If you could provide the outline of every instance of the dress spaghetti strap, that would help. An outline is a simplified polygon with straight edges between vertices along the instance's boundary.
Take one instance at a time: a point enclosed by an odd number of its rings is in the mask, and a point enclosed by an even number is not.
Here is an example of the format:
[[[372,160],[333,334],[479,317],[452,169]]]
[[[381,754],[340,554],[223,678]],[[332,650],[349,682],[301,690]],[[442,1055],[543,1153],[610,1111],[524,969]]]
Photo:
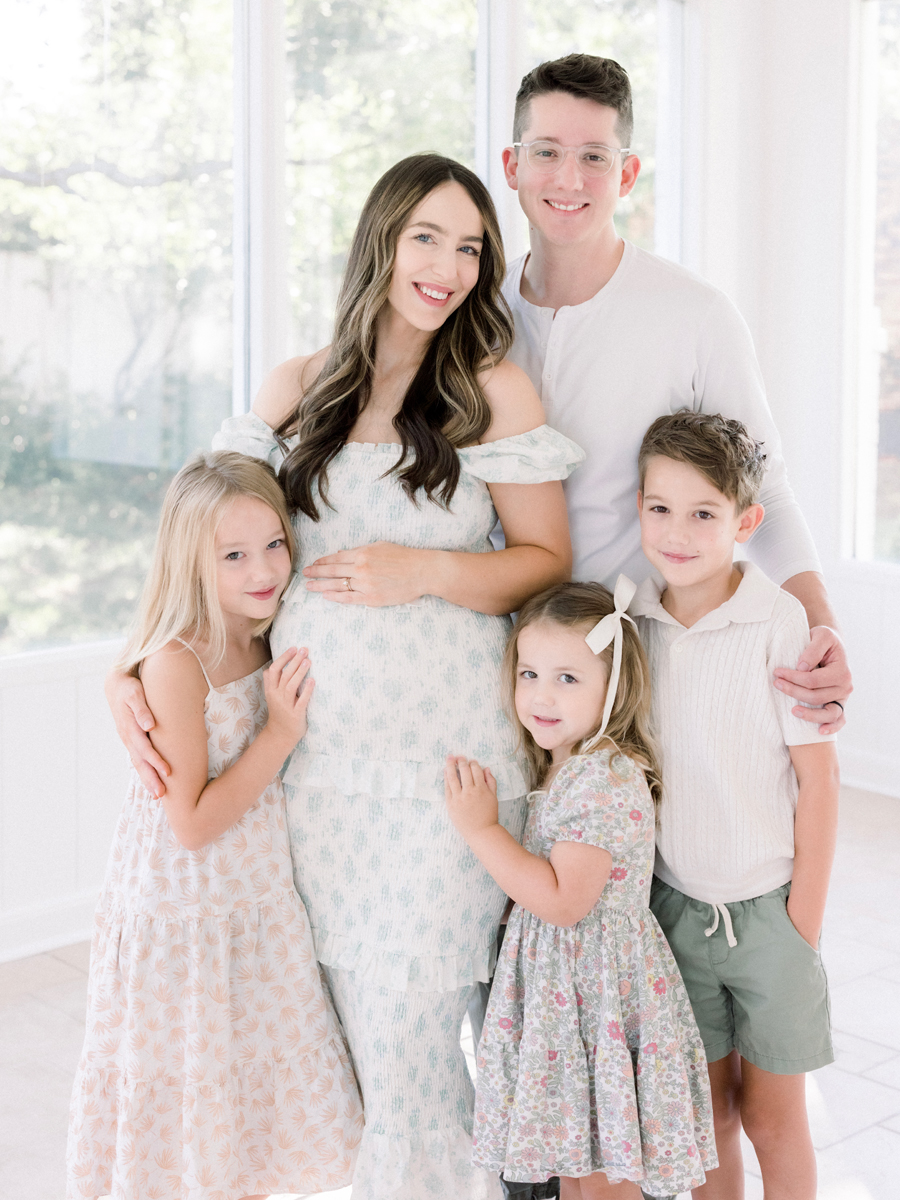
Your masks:
[[[214,690],[210,679],[206,671],[203,663],[196,651],[190,644],[183,639],[176,636],[174,640],[178,641],[194,654],[200,666],[205,680],[210,690]]]

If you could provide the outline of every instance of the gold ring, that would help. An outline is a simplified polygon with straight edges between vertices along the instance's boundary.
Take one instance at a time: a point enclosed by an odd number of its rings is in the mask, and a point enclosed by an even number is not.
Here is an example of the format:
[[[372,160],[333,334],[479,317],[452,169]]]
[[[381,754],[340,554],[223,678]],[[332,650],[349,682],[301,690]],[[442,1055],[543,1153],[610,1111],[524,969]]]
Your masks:
[[[353,591],[352,585],[349,577],[344,577],[345,587],[347,591]]]

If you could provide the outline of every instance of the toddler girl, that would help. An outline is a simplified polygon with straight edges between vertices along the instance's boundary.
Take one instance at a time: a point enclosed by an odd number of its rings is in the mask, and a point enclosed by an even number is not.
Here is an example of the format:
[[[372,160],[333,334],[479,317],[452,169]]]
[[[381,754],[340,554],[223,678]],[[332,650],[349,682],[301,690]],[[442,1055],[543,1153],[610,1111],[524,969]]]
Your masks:
[[[238,453],[199,455],[176,476],[166,496],[156,550],[137,625],[120,665],[139,673],[156,718],[153,745],[170,766],[165,797],[159,801],[143,788],[134,772],[116,831],[93,935],[85,1045],[74,1085],[67,1162],[67,1198],[230,1200],[276,1192],[325,1190],[349,1183],[362,1124],[358,1092],[337,1022],[320,982],[306,913],[294,889],[278,769],[305,730],[312,685],[305,651],[290,649],[269,666],[265,635],[291,573],[294,541],[283,495],[271,467]]]
[[[661,789],[653,744],[648,732],[650,676],[636,632],[625,611],[635,586],[621,576],[614,597],[599,583],[560,584],[532,599],[522,608],[505,657],[506,680],[534,786],[523,847],[499,825],[492,774],[464,758],[449,758],[445,774],[450,817],[473,851],[514,901],[478,1051],[474,1160],[514,1181],[542,1181],[559,1174],[562,1200],[613,1196],[640,1200],[639,1182],[649,1194],[667,1195],[703,1184],[704,1170],[716,1165],[705,1057],[678,969],[648,905],[654,857],[655,803]]]

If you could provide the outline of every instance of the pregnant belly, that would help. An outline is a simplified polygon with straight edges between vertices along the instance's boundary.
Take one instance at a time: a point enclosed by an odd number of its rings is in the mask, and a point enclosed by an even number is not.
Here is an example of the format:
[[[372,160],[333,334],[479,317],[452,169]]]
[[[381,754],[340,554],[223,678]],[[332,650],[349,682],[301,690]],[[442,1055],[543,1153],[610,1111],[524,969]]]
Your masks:
[[[514,756],[515,736],[501,706],[499,667],[511,623],[508,618],[488,616],[430,597],[411,605],[382,608],[337,605],[313,594],[295,594],[281,609],[272,633],[272,650],[275,657],[291,645],[308,647],[316,688],[309,708],[309,731],[300,749],[302,754],[416,762],[442,760],[447,753],[465,753],[484,762]]]

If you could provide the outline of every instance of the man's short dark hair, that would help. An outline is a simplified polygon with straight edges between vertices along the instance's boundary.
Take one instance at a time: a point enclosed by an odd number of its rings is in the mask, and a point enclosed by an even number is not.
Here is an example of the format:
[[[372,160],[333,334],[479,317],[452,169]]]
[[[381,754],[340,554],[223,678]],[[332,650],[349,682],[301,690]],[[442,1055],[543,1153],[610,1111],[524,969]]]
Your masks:
[[[623,147],[629,147],[633,131],[633,113],[630,81],[624,68],[614,60],[581,53],[573,53],[562,58],[542,63],[524,76],[517,94],[514,113],[513,140],[520,141],[527,124],[531,99],[536,96],[558,92],[565,93],[613,108],[617,113],[616,131]]]

